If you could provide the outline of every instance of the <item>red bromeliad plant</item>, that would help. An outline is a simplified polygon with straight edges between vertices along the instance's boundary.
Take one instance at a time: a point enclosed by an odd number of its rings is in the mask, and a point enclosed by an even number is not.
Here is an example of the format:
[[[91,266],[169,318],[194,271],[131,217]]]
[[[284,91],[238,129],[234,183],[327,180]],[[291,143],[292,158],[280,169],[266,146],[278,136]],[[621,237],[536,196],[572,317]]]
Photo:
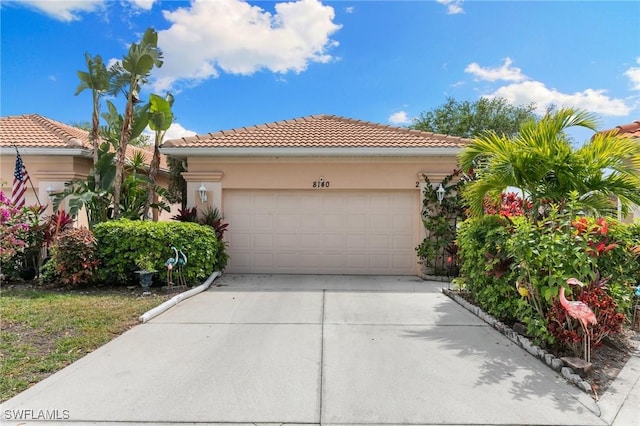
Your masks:
[[[193,206],[195,207],[190,208],[178,209],[178,214],[175,215],[170,219],[182,222],[191,222],[198,223],[198,214],[197,207]]]
[[[57,237],[59,233],[71,227],[73,223],[73,217],[68,214],[65,210],[60,209],[49,217],[45,225],[44,234],[44,241],[48,248],[53,243]]]

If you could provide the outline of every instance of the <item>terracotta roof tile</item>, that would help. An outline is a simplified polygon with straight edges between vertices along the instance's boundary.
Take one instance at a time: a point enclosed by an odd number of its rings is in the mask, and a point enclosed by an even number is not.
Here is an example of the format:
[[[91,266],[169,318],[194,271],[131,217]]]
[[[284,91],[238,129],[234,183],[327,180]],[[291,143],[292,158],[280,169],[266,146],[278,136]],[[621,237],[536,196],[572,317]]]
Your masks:
[[[287,147],[302,148],[395,148],[462,147],[469,143],[468,139],[379,124],[331,115],[314,115],[305,117],[199,135],[166,141],[162,147],[215,148],[283,148]]]
[[[640,138],[640,120],[635,120],[633,123],[616,126],[615,128],[602,131],[605,132],[615,132],[616,135],[629,137],[634,138]]]
[[[92,144],[90,140],[88,131],[75,127],[35,114],[16,116],[0,117],[0,147],[11,147],[15,145],[19,148],[47,148],[74,149],[83,148],[92,151]],[[135,152],[141,151],[144,155],[146,164],[150,163],[153,156],[153,147],[143,147],[127,146],[126,158],[132,158]],[[167,171],[168,167],[166,156],[161,154],[160,169]]]
[[[4,117],[0,118],[0,146],[36,147],[76,148],[82,148],[91,149],[91,143],[89,139],[89,133],[81,129],[46,118],[36,114],[30,114],[28,115],[14,116]]]

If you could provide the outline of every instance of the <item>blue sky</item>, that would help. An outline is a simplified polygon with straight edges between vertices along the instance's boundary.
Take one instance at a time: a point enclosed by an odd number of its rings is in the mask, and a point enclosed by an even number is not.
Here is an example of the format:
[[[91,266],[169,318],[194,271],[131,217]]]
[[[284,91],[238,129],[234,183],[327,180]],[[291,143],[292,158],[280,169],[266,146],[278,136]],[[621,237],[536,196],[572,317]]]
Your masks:
[[[73,96],[78,83],[76,71],[84,68],[84,53],[100,54],[106,62],[120,59],[149,25],[157,29],[166,64],[155,72],[142,94],[172,92],[175,97],[174,112],[178,121],[167,137],[229,129],[316,114],[331,114],[405,127],[417,116],[444,103],[447,97],[473,101],[482,96],[501,96],[516,104],[536,103],[542,112],[550,104],[582,108],[598,114],[603,129],[640,119],[640,1],[552,1],[335,1],[245,2],[237,0],[201,0],[183,1],[1,0],[1,116],[35,113],[67,123],[91,120],[90,93]]]

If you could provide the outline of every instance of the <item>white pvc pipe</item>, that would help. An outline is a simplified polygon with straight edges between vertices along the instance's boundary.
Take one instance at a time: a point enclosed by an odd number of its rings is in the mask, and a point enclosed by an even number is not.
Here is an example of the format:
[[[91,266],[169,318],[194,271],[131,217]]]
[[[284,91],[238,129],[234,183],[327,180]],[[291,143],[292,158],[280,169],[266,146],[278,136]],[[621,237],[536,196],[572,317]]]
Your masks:
[[[148,311],[139,317],[139,321],[144,323],[173,307],[182,301],[191,297],[209,288],[209,287],[214,280],[221,275],[221,272],[217,271],[212,273],[209,277],[203,284],[199,286],[179,294],[167,301]]]

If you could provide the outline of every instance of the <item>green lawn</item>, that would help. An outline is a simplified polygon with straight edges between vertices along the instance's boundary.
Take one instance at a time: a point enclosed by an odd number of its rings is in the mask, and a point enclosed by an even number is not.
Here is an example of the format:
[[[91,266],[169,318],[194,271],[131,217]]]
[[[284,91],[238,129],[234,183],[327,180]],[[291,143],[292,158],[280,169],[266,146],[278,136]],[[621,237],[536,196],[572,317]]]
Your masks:
[[[170,296],[159,295],[140,297],[137,288],[134,293],[126,290],[75,290],[64,292],[53,290],[29,289],[12,289],[0,291],[0,402],[3,402],[111,340],[138,323],[137,317],[166,300]]]

